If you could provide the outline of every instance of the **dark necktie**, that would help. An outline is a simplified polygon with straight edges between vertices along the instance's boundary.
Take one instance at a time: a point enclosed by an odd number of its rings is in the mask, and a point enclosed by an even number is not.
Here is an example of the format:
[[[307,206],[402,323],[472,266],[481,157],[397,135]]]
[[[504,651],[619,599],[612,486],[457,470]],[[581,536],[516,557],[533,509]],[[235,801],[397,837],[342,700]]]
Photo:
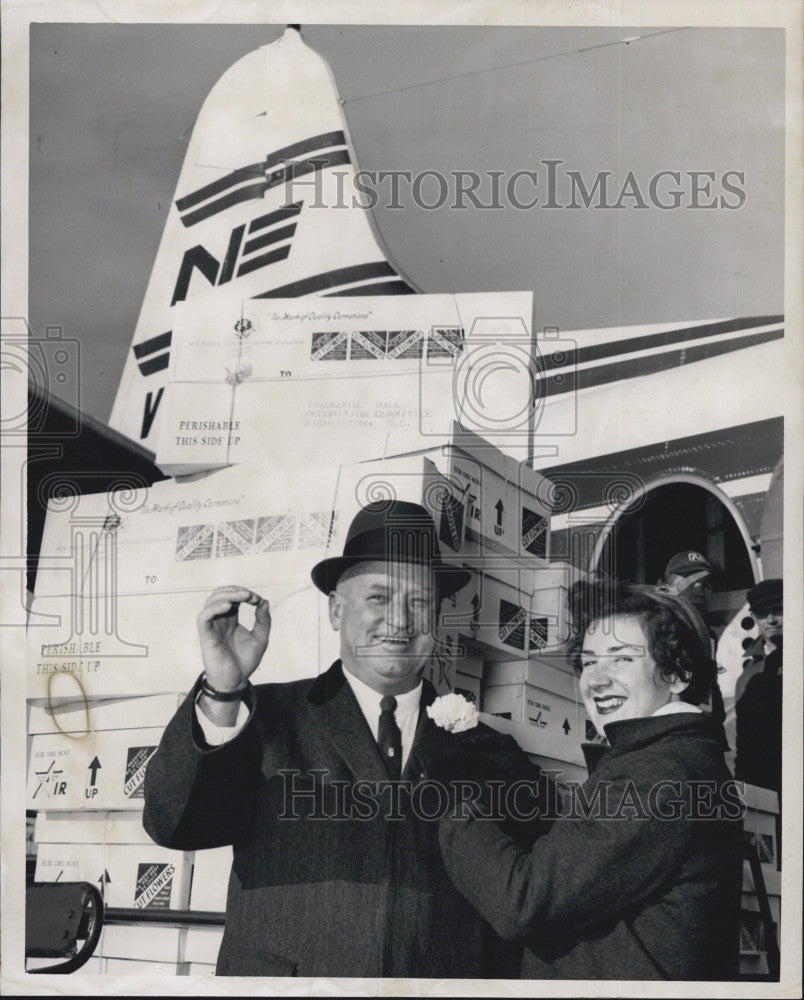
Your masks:
[[[394,718],[394,713],[397,706],[397,699],[391,695],[381,698],[381,712],[379,720],[378,737],[378,745],[390,779],[399,780],[401,776],[402,764],[402,755],[401,732]]]

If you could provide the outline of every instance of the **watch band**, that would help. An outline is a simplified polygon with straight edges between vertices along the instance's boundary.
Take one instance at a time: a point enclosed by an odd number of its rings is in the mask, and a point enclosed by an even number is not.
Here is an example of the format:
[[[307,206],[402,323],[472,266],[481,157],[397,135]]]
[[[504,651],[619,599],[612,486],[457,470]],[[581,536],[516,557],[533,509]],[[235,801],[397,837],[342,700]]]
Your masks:
[[[237,688],[229,691],[221,691],[212,686],[204,673],[201,679],[201,692],[211,699],[220,702],[233,702],[241,700],[246,693],[252,687],[249,680]]]

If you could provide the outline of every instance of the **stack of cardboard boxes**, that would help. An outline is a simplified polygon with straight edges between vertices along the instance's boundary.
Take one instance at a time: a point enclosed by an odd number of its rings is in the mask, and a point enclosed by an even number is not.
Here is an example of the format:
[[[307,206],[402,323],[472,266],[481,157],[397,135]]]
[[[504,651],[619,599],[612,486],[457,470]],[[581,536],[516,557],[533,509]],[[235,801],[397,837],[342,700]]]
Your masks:
[[[29,624],[29,808],[36,811],[37,879],[84,879],[100,885],[111,907],[224,911],[231,851],[166,852],[151,843],[141,828],[142,780],[162,729],[201,670],[195,618],[211,589],[235,582],[261,592],[271,603],[272,629],[269,650],[253,681],[287,681],[316,675],[338,656],[337,639],[329,624],[326,598],[313,587],[308,571],[318,560],[341,552],[352,516],[369,501],[395,498],[419,502],[433,514],[444,560],[471,569],[471,583],[442,607],[437,650],[425,673],[441,693],[455,689],[473,697],[492,724],[513,733],[535,758],[581,776],[582,713],[559,649],[566,632],[564,599],[571,572],[549,563],[548,484],[522,461],[528,426],[501,428],[500,416],[531,389],[527,367],[490,394],[479,417],[475,381],[529,334],[530,295],[509,296],[417,296],[405,304],[378,299],[236,303],[231,323],[217,310],[214,324],[201,314],[174,332],[175,358],[160,446],[162,467],[178,477],[148,487],[55,501],[49,509]],[[106,927],[97,956],[108,972],[134,961],[178,972],[210,972],[217,953],[219,931],[134,925]]]
[[[98,886],[108,907],[139,910],[145,915],[154,911],[180,910],[188,906],[194,854],[155,846],[142,828],[143,782],[148,760],[155,750],[163,729],[179,703],[176,694],[113,699],[51,702],[34,701],[29,704],[30,751],[27,796],[29,809],[37,811],[34,833],[37,849],[35,881],[85,881]],[[170,943],[179,931],[167,928],[161,936],[146,926],[105,926],[87,972],[180,972],[179,951]]]
[[[744,821],[744,837],[755,849],[760,865],[764,890],[767,895],[771,919],[775,926],[774,933],[779,943],[781,908],[781,871],[779,833],[779,797],[774,791],[746,784],[744,799],[747,809]],[[743,868],[741,925],[740,930],[740,972],[745,975],[767,974],[769,970],[767,958],[768,938],[761,914],[760,901],[761,888],[755,880],[749,861],[745,859]]]

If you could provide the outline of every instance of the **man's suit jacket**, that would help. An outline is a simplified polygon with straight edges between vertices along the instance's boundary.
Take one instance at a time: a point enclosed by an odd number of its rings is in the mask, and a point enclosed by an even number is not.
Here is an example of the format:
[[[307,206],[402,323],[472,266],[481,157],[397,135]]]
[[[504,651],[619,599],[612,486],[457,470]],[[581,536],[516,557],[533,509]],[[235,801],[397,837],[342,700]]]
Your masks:
[[[196,686],[168,725],[146,774],[144,825],[157,844],[190,851],[233,843],[234,857],[228,892],[226,927],[217,967],[221,975],[368,977],[479,977],[519,975],[519,948],[502,942],[451,884],[441,858],[438,841],[438,804],[427,776],[427,755],[442,742],[456,739],[430,721],[425,709],[436,693],[426,681],[415,741],[401,779],[423,786],[415,811],[406,795],[393,802],[388,791],[375,794],[374,785],[389,780],[369,727],[337,662],[315,680],[256,686],[249,721],[236,738],[218,748],[205,748],[195,715]]]

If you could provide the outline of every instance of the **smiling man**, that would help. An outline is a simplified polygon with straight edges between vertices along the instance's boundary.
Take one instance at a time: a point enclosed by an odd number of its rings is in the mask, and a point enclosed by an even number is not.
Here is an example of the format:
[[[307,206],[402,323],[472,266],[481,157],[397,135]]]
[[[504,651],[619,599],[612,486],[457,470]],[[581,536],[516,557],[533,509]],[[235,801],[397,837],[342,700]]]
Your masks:
[[[168,727],[146,775],[144,825],[155,841],[168,847],[195,850],[227,844],[235,846],[225,931],[217,966],[218,975],[369,977],[510,977],[518,975],[521,947],[504,944],[448,880],[439,849],[437,812],[418,810],[416,792],[438,761],[454,754],[454,736],[437,727],[425,711],[436,692],[420,675],[436,648],[439,604],[469,581],[469,572],[443,564],[432,518],[420,506],[399,501],[367,505],[352,520],[342,554],[315,565],[312,580],[328,598],[330,623],[340,635],[341,658],[314,680],[252,686],[249,682],[269,644],[269,602],[245,587],[221,587],[211,594],[197,619],[205,672]],[[511,739],[479,725],[459,760],[469,770],[474,752],[506,774],[536,780],[540,774]],[[530,823],[518,823],[518,834],[530,843],[543,826],[536,809]],[[236,620],[240,603],[255,606],[255,625],[250,632]]]

